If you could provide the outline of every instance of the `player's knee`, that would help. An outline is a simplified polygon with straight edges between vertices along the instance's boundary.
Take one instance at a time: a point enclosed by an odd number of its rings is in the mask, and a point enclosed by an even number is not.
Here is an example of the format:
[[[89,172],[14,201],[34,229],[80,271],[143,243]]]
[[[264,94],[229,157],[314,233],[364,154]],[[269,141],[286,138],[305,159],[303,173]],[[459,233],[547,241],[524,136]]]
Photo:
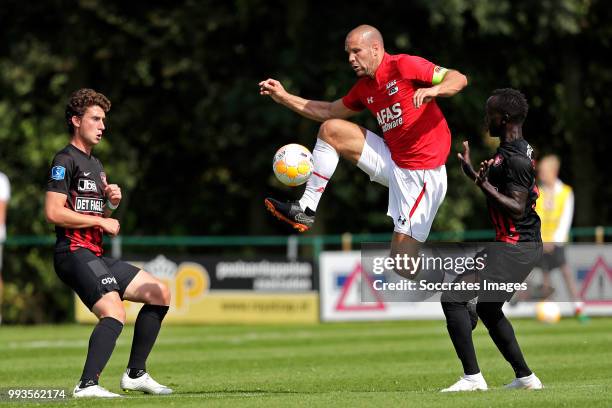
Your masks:
[[[166,284],[160,281],[156,281],[148,291],[146,296],[145,303],[157,305],[170,305],[171,295],[170,290]]]
[[[322,123],[319,128],[318,137],[328,143],[335,148],[337,148],[336,144],[338,135],[344,121],[340,119],[329,119]]]
[[[476,310],[478,315],[484,324],[488,327],[495,324],[500,320],[504,318],[504,314],[500,305],[498,307],[498,303],[488,302],[479,302],[476,307]]]
[[[122,305],[121,307],[116,310],[114,314],[114,316],[109,316],[114,318],[123,324],[125,324],[126,318],[126,314],[125,310]]]
[[[467,302],[462,302],[454,301],[446,297],[445,298],[446,294],[445,292],[442,296],[441,300],[441,304],[444,314],[448,316],[451,313],[458,310],[461,311],[465,310],[467,306]]]
[[[99,307],[96,314],[99,319],[110,317],[115,319],[121,322],[122,324],[125,323],[126,317],[126,313],[122,303],[120,299],[117,299],[117,301],[111,301],[107,302]]]
[[[408,270],[400,269],[396,268],[395,270],[394,268],[395,273],[402,277],[403,278],[408,280],[413,281],[418,277],[418,273],[413,273],[412,271]]]
[[[160,283],[161,299],[163,303],[163,305],[167,305],[166,306],[170,305],[171,297],[171,293],[169,288],[165,283],[161,282]]]

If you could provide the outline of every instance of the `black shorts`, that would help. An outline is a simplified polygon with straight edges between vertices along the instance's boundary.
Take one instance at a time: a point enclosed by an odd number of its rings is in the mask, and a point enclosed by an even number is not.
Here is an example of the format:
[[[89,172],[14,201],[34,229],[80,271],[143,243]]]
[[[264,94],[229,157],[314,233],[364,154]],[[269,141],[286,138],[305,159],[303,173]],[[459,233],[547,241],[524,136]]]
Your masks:
[[[553,251],[549,253],[544,252],[540,261],[539,265],[543,272],[549,272],[566,264],[565,251],[565,247],[560,245],[555,245]]]
[[[63,282],[75,291],[86,306],[91,310],[94,304],[105,294],[116,290],[122,299],[126,288],[136,275],[140,269],[128,263],[115,259],[102,256],[98,257],[92,252],[84,248],[80,248],[73,252],[56,252],[54,256],[54,264],[56,273]]]
[[[540,260],[542,253],[542,244],[537,242],[520,242],[516,244],[509,244],[497,242],[491,244],[483,251],[475,256],[486,256],[486,267],[479,272],[464,274],[456,278],[454,282],[478,282],[480,290],[450,291],[442,293],[442,302],[466,302],[478,296],[478,302],[505,302],[510,300],[516,291],[516,287],[524,281]],[[507,289],[501,290],[495,290],[494,288],[502,286]]]

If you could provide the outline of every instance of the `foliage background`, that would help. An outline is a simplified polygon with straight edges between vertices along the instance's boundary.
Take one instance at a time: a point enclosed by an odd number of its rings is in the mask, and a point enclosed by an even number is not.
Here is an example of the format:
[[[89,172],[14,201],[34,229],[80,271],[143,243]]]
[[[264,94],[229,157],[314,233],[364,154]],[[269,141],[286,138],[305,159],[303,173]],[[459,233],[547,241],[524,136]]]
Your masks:
[[[98,0],[27,2],[5,0],[0,12],[0,169],[10,177],[14,193],[9,208],[8,235],[50,235],[53,230],[42,217],[43,189],[52,155],[68,142],[62,115],[68,94],[79,87],[91,87],[105,93],[113,103],[105,139],[96,149],[111,181],[122,185],[125,199],[118,213],[124,235],[238,235],[285,234],[289,231],[264,213],[261,200],[267,195],[296,198],[302,191],[283,188],[272,176],[270,159],[277,147],[293,141],[312,147],[318,126],[259,96],[257,82],[270,76],[281,80],[290,91],[311,99],[336,100],[355,82],[343,49],[345,33],[360,23],[376,25],[384,35],[388,52],[416,54],[469,75],[470,86],[453,98],[439,101],[453,133],[453,147],[448,161],[449,191],[433,227],[436,231],[488,228],[484,205],[475,188],[460,177],[456,155],[462,140],[469,140],[475,150],[475,160],[490,154],[495,148],[482,133],[483,105],[492,89],[511,86],[524,91],[531,105],[525,135],[539,154],[553,152],[562,156],[562,179],[574,187],[577,196],[574,226],[607,225],[611,224],[610,146],[612,69],[607,62],[612,40],[611,9],[604,0],[545,0],[541,1],[433,0],[361,2],[279,1],[136,1]],[[51,256],[46,248],[21,248],[7,253],[5,263],[6,293],[5,320],[36,321],[65,319],[69,298],[52,271]],[[390,232],[392,225],[386,214],[387,190],[369,182],[365,175],[342,162],[322,201],[313,233]],[[374,119],[365,112],[356,121],[377,131]]]

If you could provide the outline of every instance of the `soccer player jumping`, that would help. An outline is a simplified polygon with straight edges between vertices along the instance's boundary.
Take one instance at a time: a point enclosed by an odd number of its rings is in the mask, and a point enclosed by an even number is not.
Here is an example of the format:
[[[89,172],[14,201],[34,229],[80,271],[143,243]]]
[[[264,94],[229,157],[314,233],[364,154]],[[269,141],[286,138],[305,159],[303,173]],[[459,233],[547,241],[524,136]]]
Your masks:
[[[453,96],[467,85],[467,78],[458,71],[445,69],[420,57],[403,54],[391,55],[385,52],[383,39],[376,27],[361,25],[348,33],[345,43],[349,63],[359,79],[346,96],[333,102],[307,100],[287,92],[278,80],[268,79],[259,83],[261,95],[268,95],[275,101],[309,119],[322,122],[313,151],[315,166],[313,176],[308,180],[304,194],[299,201],[284,203],[267,197],[265,204],[269,211],[301,232],[308,230],[313,225],[319,201],[338,164],[340,155],[354,163],[374,181],[389,188],[388,214],[394,221],[392,249],[417,241],[424,242],[428,236],[434,217],[446,194],[447,184],[445,164],[450,147],[450,132],[443,115],[434,98]],[[366,129],[346,120],[366,108],[376,117],[384,138]]]
[[[170,292],[166,285],[145,271],[122,261],[103,256],[102,239],[104,233],[114,236],[119,233],[120,225],[118,220],[111,218],[111,214],[119,205],[122,197],[120,188],[115,184],[108,184],[105,172],[100,161],[92,155],[93,148],[101,141],[105,127],[105,113],[109,111],[111,104],[105,96],[91,89],[80,89],[72,94],[65,111],[68,130],[71,137],[70,143],[55,155],[46,188],[45,213],[47,220],[55,225],[57,238],[54,256],[55,271],[60,279],[76,292],[85,305],[100,319],[90,336],[88,351],[82,375],[73,392],[74,397],[120,397],[98,385],[99,377],[112,353],[125,321],[125,312],[122,299],[144,303],[135,322],[134,335],[127,369],[120,381],[120,388],[154,394],[170,394],[173,390],[158,383],[147,373],[145,363],[159,333],[162,321],[169,308]]]

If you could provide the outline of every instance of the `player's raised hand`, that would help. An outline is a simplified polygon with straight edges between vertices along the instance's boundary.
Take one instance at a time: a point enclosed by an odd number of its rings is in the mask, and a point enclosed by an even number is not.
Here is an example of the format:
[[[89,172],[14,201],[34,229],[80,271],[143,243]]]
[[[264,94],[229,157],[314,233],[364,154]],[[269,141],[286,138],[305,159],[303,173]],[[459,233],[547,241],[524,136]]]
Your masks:
[[[105,194],[107,198],[107,199],[114,207],[118,206],[122,198],[121,190],[119,186],[116,184],[109,184],[105,186]]]
[[[286,91],[280,82],[274,79],[269,78],[259,83],[260,95],[266,95],[271,97],[275,102],[280,103],[283,96],[287,93]]]
[[[460,161],[461,167],[463,171],[471,180],[476,181],[477,175],[476,171],[474,169],[471,164],[470,150],[468,140],[463,142],[464,149],[464,153],[458,153],[457,155]]]
[[[112,236],[115,236],[119,234],[120,228],[120,224],[118,220],[111,218],[105,218],[99,217],[99,219],[100,227],[108,234]]]
[[[418,109],[425,103],[430,102],[433,98],[437,97],[439,93],[439,89],[440,89],[438,85],[432,87],[426,88],[420,88],[416,90],[413,96],[413,102],[414,106]]]
[[[488,176],[489,170],[495,160],[492,159],[481,161],[478,173],[476,177],[476,184],[481,185],[485,182],[488,181]]]

